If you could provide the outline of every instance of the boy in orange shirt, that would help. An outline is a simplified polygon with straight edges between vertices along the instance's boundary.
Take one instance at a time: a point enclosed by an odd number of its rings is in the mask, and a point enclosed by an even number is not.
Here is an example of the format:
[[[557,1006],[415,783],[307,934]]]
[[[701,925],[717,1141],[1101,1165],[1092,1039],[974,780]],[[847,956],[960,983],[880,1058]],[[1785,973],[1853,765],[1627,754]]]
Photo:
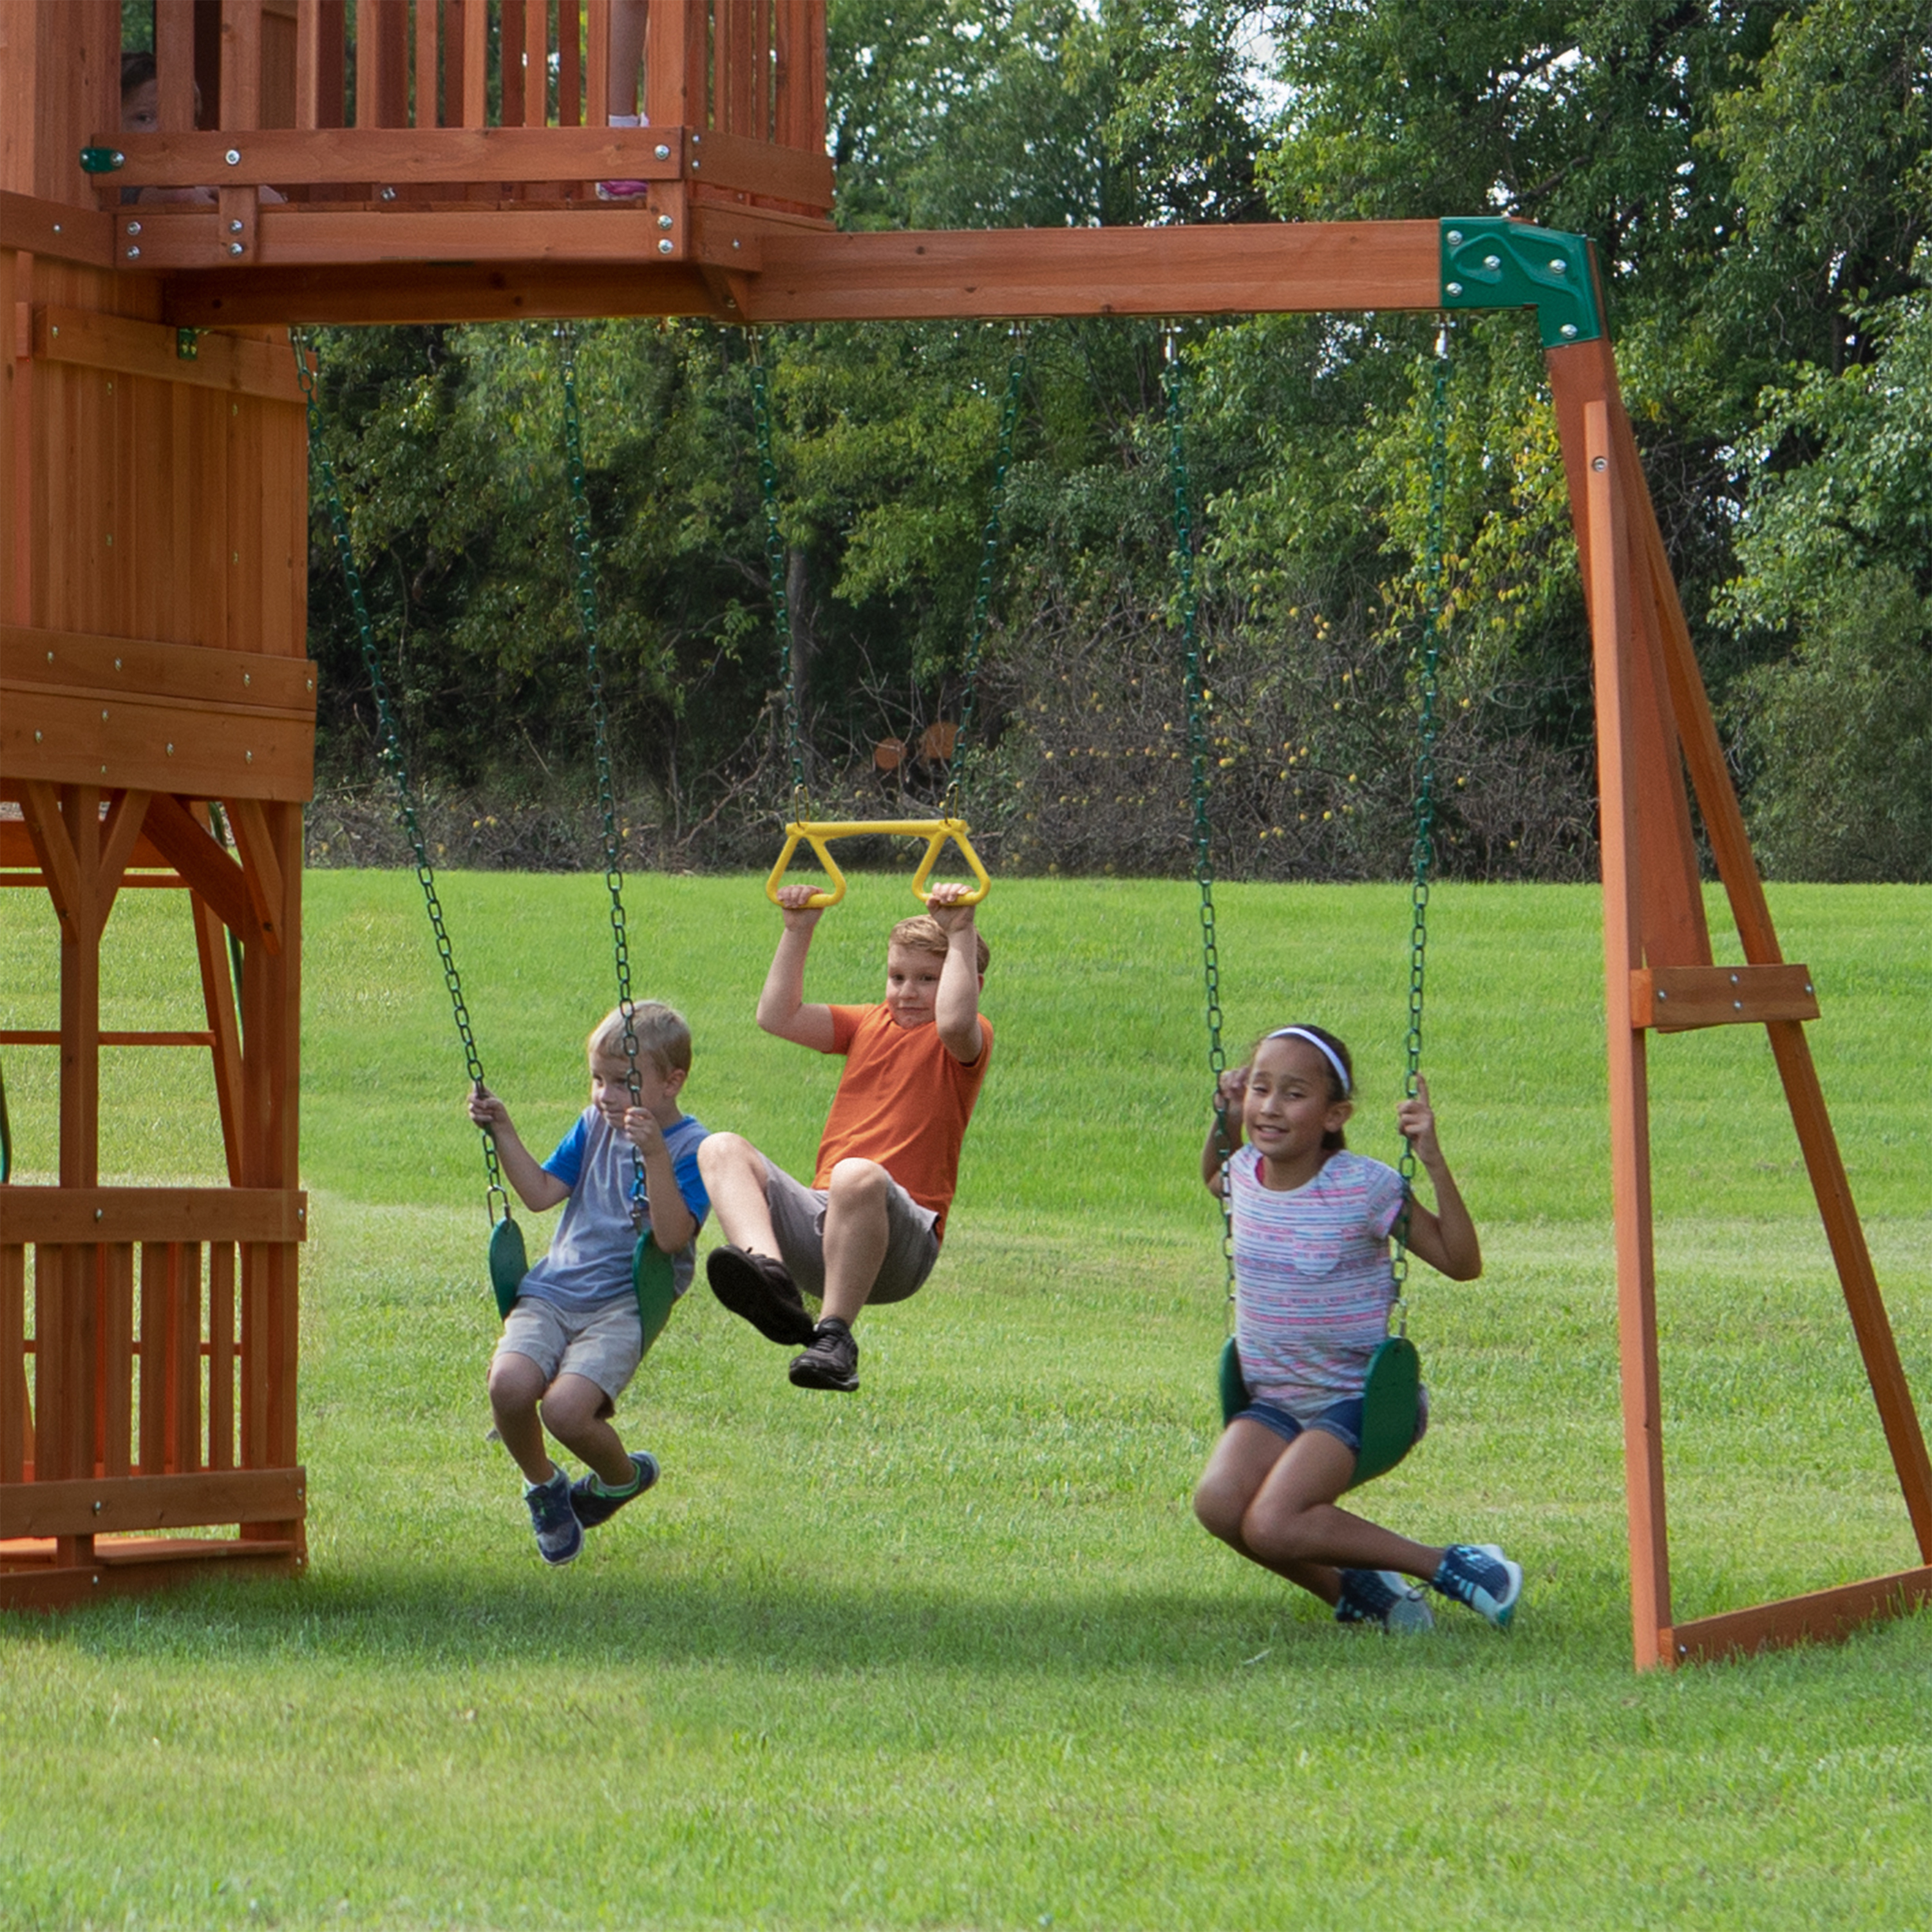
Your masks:
[[[757,1008],[758,1024],[766,1032],[848,1060],[821,1138],[812,1188],[803,1186],[740,1135],[714,1132],[699,1148],[700,1169],[726,1242],[707,1257],[707,1276],[718,1300],[775,1342],[802,1349],[790,1365],[790,1380],[802,1388],[852,1391],[859,1386],[854,1323],[866,1303],[902,1300],[918,1291],[937,1260],[964,1132],[985,1075],[994,1031],[976,1004],[989,954],[959,885],[939,885],[927,896],[928,913],[898,922],[889,937],[885,1000],[872,1007],[804,1004],[804,964],[820,914],[806,904],[814,888],[800,884],[780,890],[784,926]],[[823,1298],[820,1317],[814,1324],[802,1294]]]

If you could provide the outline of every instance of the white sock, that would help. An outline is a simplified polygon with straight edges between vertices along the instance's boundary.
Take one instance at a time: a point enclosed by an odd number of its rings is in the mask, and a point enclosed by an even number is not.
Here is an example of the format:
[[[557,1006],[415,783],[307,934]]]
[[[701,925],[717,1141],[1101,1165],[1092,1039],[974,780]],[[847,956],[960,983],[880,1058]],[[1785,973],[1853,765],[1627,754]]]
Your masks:
[[[642,116],[636,114],[626,115],[612,113],[608,116],[608,125],[614,128],[635,128],[648,124]]]

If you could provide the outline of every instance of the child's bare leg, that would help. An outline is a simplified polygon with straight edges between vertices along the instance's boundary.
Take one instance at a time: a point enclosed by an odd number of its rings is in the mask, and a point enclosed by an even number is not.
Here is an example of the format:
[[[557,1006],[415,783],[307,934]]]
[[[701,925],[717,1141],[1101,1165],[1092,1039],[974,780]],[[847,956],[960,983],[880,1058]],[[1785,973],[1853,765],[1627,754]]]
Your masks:
[[[733,1132],[711,1133],[701,1142],[698,1151],[699,1167],[720,1228],[728,1243],[750,1252],[782,1259],[766,1197],[767,1166],[765,1158],[749,1141]]]
[[[1434,1578],[1445,1553],[1442,1547],[1424,1546],[1335,1506],[1354,1473],[1356,1454],[1325,1430],[1309,1430],[1290,1444],[1269,1472],[1241,1519],[1239,1533],[1248,1549],[1271,1568],[1292,1562],[1399,1571],[1426,1582]]]
[[[545,1388],[544,1372],[537,1363],[520,1354],[506,1353],[494,1358],[489,1372],[488,1388],[494,1424],[501,1441],[528,1481],[539,1485],[550,1480],[556,1472],[545,1448],[544,1432],[537,1408]]]
[[[609,54],[607,110],[610,114],[634,115],[638,112],[638,71],[644,53],[647,19],[647,0],[612,0],[610,14]]]
[[[604,1391],[590,1378],[568,1372],[560,1374],[542,1399],[542,1421],[550,1433],[578,1456],[608,1486],[622,1489],[633,1483],[636,1473],[620,1438],[610,1424],[598,1414],[607,1399]]]
[[[1242,1522],[1264,1483],[1289,1448],[1275,1432],[1252,1420],[1236,1420],[1225,1432],[1195,1492],[1193,1508],[1204,1527],[1244,1557],[1297,1584],[1331,1606],[1340,1600],[1342,1586],[1338,1570],[1329,1565],[1294,1560],[1278,1561],[1257,1552],[1243,1539]]]
[[[837,1162],[830,1174],[824,1229],[825,1286],[822,1315],[852,1324],[872,1292],[886,1256],[889,1238],[887,1200],[891,1180],[883,1167],[870,1160],[851,1157]]]

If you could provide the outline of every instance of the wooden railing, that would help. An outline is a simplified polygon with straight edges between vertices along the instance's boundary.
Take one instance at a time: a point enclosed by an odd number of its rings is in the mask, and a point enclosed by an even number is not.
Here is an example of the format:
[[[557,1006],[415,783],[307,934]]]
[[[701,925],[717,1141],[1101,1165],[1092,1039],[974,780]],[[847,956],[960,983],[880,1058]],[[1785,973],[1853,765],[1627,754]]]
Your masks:
[[[270,1568],[299,1569],[304,1559],[305,1478],[297,1462],[295,1400],[297,1246],[306,1234],[306,1196],[274,1190],[0,1188],[0,1606],[56,1604],[91,1594],[106,1570],[158,1582],[188,1564],[241,1558]],[[134,1532],[235,1525],[233,1538],[169,1538]]]
[[[824,152],[824,0],[650,0],[639,104],[649,124],[637,129],[610,127],[610,0],[220,0],[219,37],[206,31],[212,13],[191,0],[154,0],[159,132],[98,130],[88,155],[103,206],[117,215],[116,266],[144,268],[379,260],[624,255],[638,260],[706,259],[698,230],[721,213],[820,225],[832,202],[832,170]],[[485,210],[599,214],[624,222],[625,238],[566,223],[539,230],[460,221]],[[716,250],[724,265],[743,268],[760,227],[741,220]],[[599,201],[599,181],[647,184],[647,195]],[[351,212],[402,218],[410,227],[344,224]]]

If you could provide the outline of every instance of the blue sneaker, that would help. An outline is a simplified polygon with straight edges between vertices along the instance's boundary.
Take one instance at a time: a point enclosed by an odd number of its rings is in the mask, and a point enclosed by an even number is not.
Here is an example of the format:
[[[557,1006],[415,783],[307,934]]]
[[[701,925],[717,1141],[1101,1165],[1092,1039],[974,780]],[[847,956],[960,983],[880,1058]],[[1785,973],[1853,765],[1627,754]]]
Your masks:
[[[1432,1582],[1436,1590],[1466,1605],[1498,1629],[1509,1625],[1520,1597],[1522,1580],[1522,1566],[1507,1558],[1498,1545],[1448,1546]]]
[[[1390,1634],[1415,1634],[1433,1630],[1434,1618],[1420,1591],[1407,1577],[1394,1571],[1346,1569],[1340,1572],[1343,1588],[1334,1614],[1338,1622],[1376,1624]]]
[[[658,1462],[648,1451],[630,1451],[629,1460],[637,1474],[634,1487],[614,1494],[603,1489],[592,1474],[587,1473],[570,1486],[570,1503],[578,1522],[585,1528],[601,1525],[629,1502],[652,1488],[661,1474]]]
[[[583,1540],[583,1528],[572,1508],[570,1482],[564,1472],[558,1468],[549,1481],[540,1485],[526,1485],[525,1494],[539,1552],[547,1564],[560,1568],[573,1561],[580,1552]]]

